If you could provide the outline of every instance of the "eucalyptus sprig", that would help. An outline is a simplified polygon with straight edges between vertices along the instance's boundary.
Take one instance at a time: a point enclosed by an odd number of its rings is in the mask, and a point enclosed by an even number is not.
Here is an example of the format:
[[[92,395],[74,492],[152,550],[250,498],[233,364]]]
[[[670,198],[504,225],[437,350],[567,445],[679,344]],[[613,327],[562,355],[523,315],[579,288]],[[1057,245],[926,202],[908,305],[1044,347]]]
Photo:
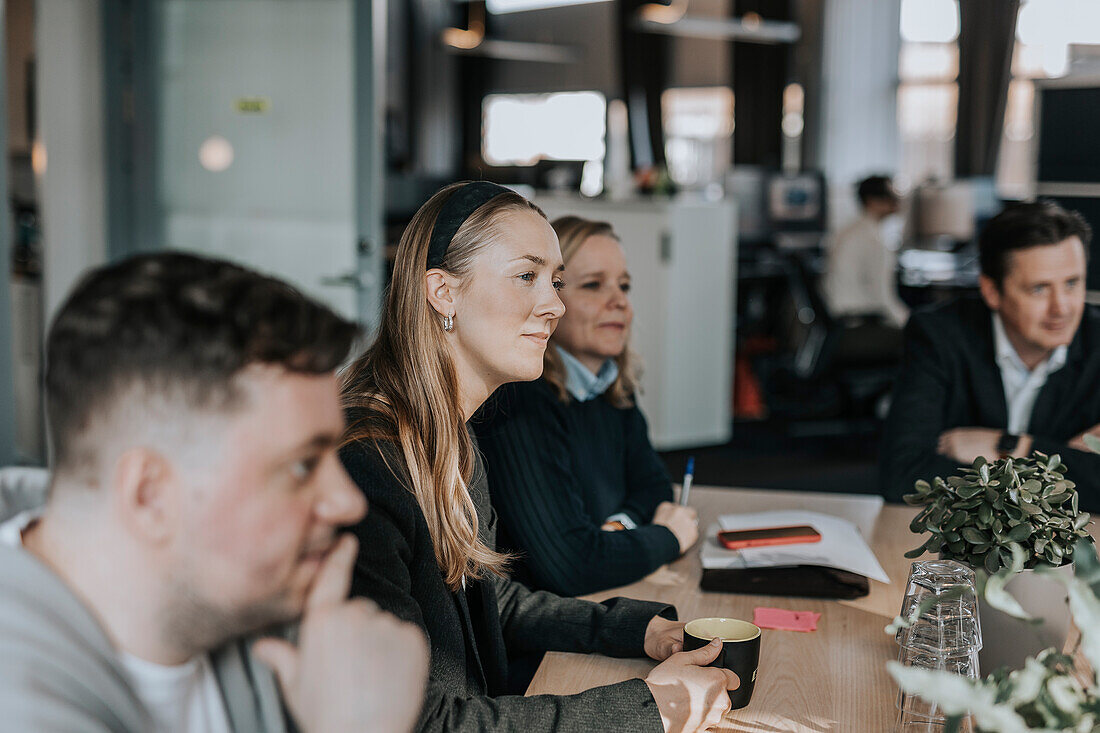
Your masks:
[[[1049,456],[1036,452],[1025,458],[1004,458],[991,463],[981,456],[960,475],[915,482],[915,492],[902,498],[909,504],[925,506],[909,525],[912,532],[930,534],[921,546],[905,554],[914,559],[927,551],[994,573],[1012,564],[1010,545],[1018,542],[1027,554],[1026,568],[1044,564],[1057,566],[1070,562],[1077,539],[1086,536],[1090,515],[1079,511],[1079,499],[1074,483],[1065,477],[1066,468],[1058,455]]]

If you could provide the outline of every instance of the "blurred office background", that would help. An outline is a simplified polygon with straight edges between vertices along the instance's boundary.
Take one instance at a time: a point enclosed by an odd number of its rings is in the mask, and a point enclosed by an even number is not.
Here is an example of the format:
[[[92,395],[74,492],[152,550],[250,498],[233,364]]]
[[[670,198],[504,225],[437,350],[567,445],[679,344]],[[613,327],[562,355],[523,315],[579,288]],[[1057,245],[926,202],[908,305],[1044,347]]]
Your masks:
[[[1045,194],[1100,223],[1100,141],[1090,128],[1100,112],[1100,3],[1079,0],[3,0],[4,89],[0,97],[0,135],[6,147],[0,178],[8,204],[0,214],[0,254],[10,270],[0,281],[0,463],[41,464],[46,454],[39,396],[43,331],[63,295],[85,268],[136,252],[172,247],[220,255],[281,275],[373,330],[397,239],[417,206],[444,182],[480,177],[519,187],[553,216],[570,213],[612,221],[623,237],[635,284],[634,344],[644,360],[642,407],[673,475],[695,454],[697,483],[876,492],[877,439],[899,356],[877,340],[853,338],[849,321],[830,313],[820,286],[831,235],[859,213],[854,184],[869,174],[889,174],[904,197],[901,214],[883,227],[899,254],[891,287],[914,308],[976,289],[975,233],[1007,201]],[[1100,270],[1094,257],[1088,285],[1100,291]]]

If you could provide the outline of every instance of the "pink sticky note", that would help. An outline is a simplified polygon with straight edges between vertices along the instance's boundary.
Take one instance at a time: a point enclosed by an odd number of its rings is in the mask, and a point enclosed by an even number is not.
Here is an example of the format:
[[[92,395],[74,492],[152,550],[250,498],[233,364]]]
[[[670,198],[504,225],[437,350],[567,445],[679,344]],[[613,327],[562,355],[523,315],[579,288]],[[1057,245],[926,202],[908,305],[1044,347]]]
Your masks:
[[[782,609],[765,607],[758,607],[754,609],[753,623],[762,628],[806,632],[816,631],[817,627],[817,622],[822,614],[808,611],[794,611]]]

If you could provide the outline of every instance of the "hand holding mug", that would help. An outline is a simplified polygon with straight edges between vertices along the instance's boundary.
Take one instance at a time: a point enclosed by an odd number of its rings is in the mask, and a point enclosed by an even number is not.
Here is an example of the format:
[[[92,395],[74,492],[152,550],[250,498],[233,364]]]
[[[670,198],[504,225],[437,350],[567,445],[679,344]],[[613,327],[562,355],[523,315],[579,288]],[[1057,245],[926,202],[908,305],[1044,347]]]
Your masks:
[[[693,733],[706,730],[718,724],[731,705],[727,689],[735,689],[739,684],[738,676],[726,669],[703,666],[710,664],[722,651],[721,639],[715,639],[712,643],[693,651],[675,653],[652,670],[645,680],[656,702],[666,733]]]
[[[644,645],[645,652],[649,657],[658,661],[664,661],[674,653],[682,651],[684,638],[683,633],[685,623],[666,619],[660,616],[654,616],[648,624],[645,632]]]
[[[684,650],[690,651],[706,647],[716,638],[721,641],[719,652],[707,664],[730,671],[741,681],[737,688],[731,688],[729,693],[732,709],[740,709],[749,704],[754,688],[758,670],[762,633],[760,628],[749,622],[737,619],[713,617],[696,619],[687,623],[683,631]]]

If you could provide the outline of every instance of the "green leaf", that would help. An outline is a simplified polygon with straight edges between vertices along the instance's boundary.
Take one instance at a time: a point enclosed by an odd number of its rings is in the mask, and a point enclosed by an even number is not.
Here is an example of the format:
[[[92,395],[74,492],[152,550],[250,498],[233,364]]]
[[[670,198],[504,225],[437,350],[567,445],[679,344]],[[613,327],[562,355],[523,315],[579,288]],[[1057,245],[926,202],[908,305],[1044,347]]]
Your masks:
[[[1041,514],[1042,510],[1038,507],[1033,504],[1021,502],[1019,506],[1022,511],[1027,514],[1032,515]]]
[[[978,530],[972,527],[965,527],[960,530],[961,534],[966,541],[974,545],[988,544],[991,541],[989,535]]]
[[[920,546],[904,553],[904,557],[911,559],[919,557],[924,553],[927,542]]]
[[[1012,528],[1005,536],[1005,542],[1019,542],[1024,540],[1031,536],[1032,532],[1031,524],[1023,523]]]
[[[986,526],[990,525],[992,518],[992,508],[987,504],[982,504],[977,507],[977,516],[980,524]]]
[[[954,530],[966,524],[969,517],[967,512],[959,511],[952,514],[950,518],[943,524],[942,528],[945,534],[949,531]]]
[[[996,572],[1001,566],[999,554],[995,551],[991,551],[986,554],[984,562],[984,566],[987,572],[991,574]]]
[[[1090,434],[1085,434],[1083,437],[1086,445],[1093,453],[1100,453],[1100,437]]]
[[[956,495],[963,499],[971,499],[984,491],[984,488],[980,485],[975,484],[973,485],[967,485],[961,486],[956,489]]]
[[[987,464],[982,456],[978,459],[982,461],[979,467],[979,474],[981,478],[983,484],[987,484],[990,480],[990,473],[988,464]]]

